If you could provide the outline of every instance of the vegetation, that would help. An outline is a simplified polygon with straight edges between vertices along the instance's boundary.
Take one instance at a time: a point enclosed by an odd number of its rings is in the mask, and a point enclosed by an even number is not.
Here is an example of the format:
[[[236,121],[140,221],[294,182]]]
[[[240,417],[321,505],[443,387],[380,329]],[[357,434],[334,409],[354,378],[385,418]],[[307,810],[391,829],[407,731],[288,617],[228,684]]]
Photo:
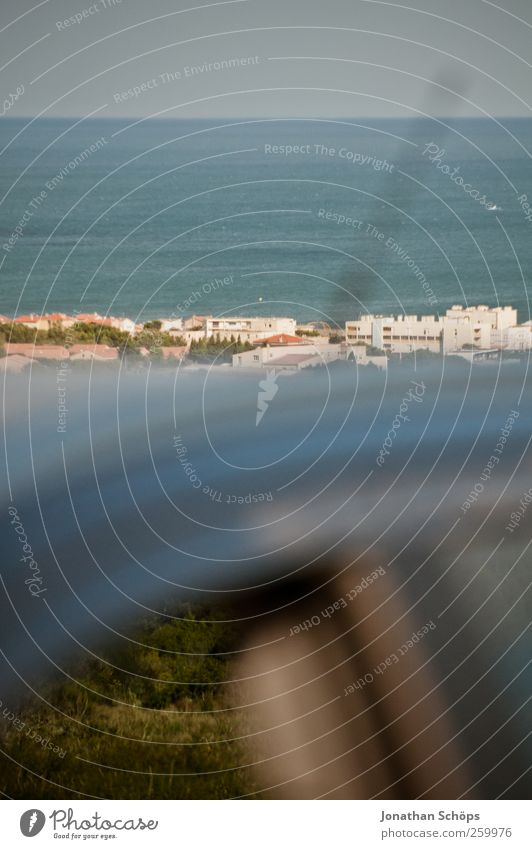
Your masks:
[[[253,778],[245,763],[253,759],[239,740],[246,732],[248,722],[243,710],[231,708],[222,682],[232,679],[231,659],[238,635],[231,626],[215,620],[216,614],[204,609],[181,607],[162,617],[151,617],[139,625],[134,634],[135,642],[122,641],[119,646],[102,653],[102,659],[86,661],[82,667],[71,670],[72,680],[65,676],[43,693],[43,700],[34,700],[18,716],[26,725],[22,731],[0,715],[0,745],[7,756],[0,759],[0,791],[9,797],[42,799],[92,797],[123,799],[228,798],[254,792]],[[55,753],[25,733],[27,727],[58,747]]]
[[[0,324],[0,343],[4,345],[7,340],[16,343],[29,343],[44,344],[51,341],[47,331],[36,331],[21,324],[5,324]]]
[[[396,364],[402,364],[429,362],[442,359],[442,354],[439,352],[434,352],[427,348],[423,349],[418,349],[412,352],[400,354],[395,354],[391,355],[392,361]]]
[[[189,352],[189,359],[196,362],[211,363],[215,361],[218,363],[232,363],[232,355],[246,351],[253,350],[254,346],[248,342],[242,342],[240,334],[236,340],[233,334],[229,339],[225,338],[221,340],[218,334],[196,341],[192,340]]]
[[[319,331],[317,330],[312,330],[296,329],[295,334],[302,337],[304,336],[311,337],[317,337],[321,335]]]
[[[37,331],[24,325],[16,323],[10,324],[0,324],[0,345],[4,345],[8,342],[19,343],[33,343],[37,345],[53,344],[69,346],[73,344],[101,344],[119,348],[123,352],[128,353],[137,351],[142,347],[152,350],[167,346],[186,346],[186,341],[183,337],[160,331],[160,321],[148,322],[159,327],[145,327],[140,333],[134,336],[125,331],[114,328],[91,323],[76,322],[72,327],[65,329],[59,324],[53,324],[48,331]]]
[[[186,346],[187,342],[185,338],[181,336],[173,335],[167,332],[161,332],[160,330],[145,328],[133,338],[135,345],[139,347],[144,347],[150,350],[163,347],[172,346]]]
[[[329,343],[332,344],[339,344],[345,341],[345,336],[342,334],[338,333],[334,333],[329,335]]]

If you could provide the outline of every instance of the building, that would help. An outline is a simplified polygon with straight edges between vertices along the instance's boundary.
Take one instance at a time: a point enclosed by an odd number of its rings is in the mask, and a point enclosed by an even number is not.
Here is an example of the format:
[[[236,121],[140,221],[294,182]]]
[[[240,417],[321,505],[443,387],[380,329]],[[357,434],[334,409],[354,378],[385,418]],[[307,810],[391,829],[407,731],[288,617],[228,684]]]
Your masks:
[[[218,317],[207,316],[202,318],[204,335],[207,337],[219,335],[221,339],[231,337],[240,338],[242,342],[254,342],[258,339],[276,334],[282,334],[295,335],[296,325],[295,319],[284,317],[236,317],[232,316]]]
[[[449,356],[465,360],[471,364],[474,363],[481,363],[500,359],[501,355],[501,350],[496,348],[492,349],[472,350],[456,351],[450,352]]]
[[[49,330],[49,323],[47,319],[42,316],[34,314],[29,314],[16,317],[12,320],[16,324],[21,324],[35,330]]]
[[[167,360],[170,359],[175,359],[182,360],[186,355],[188,350],[188,346],[164,346],[160,348],[163,359]]]
[[[442,346],[444,353],[461,350],[466,346],[473,346],[483,349],[508,347],[508,331],[510,327],[517,325],[517,310],[509,306],[492,308],[484,305],[464,308],[460,305],[456,305],[448,309],[442,322],[443,326]]]
[[[35,345],[31,343],[6,343],[5,350],[9,358],[15,355],[27,358],[29,360],[51,360],[65,362],[71,360],[93,360],[102,361],[115,360],[120,356],[117,348],[105,345],[95,344],[75,344],[68,348],[60,345]]]
[[[104,327],[109,327],[123,331],[131,334],[135,334],[138,328],[134,321],[125,317],[104,317],[96,313],[89,314],[81,313],[75,316],[76,321],[81,323],[94,324]]]
[[[347,360],[354,360],[357,366],[361,366],[372,365],[381,370],[388,368],[388,358],[385,354],[379,355],[367,355],[365,346],[349,346],[349,352],[347,356]]]
[[[368,314],[355,321],[346,321],[345,330],[346,342],[350,345],[358,345],[362,344],[392,353],[409,353],[413,351],[425,349],[437,353],[441,352],[442,323],[438,316],[406,316],[387,317]]]
[[[341,333],[341,329],[336,327],[333,329],[330,324],[321,320],[313,321],[297,325],[297,330],[302,331],[303,335],[311,334],[315,339],[314,334],[328,338],[332,334],[337,332]]]
[[[183,331],[184,327],[184,323],[182,318],[176,317],[178,318],[167,318],[159,319],[160,323],[160,331],[165,332],[179,334]]]
[[[55,324],[59,324],[63,328],[68,328],[73,326],[76,322],[76,317],[69,316],[65,314],[61,313],[54,313],[50,314],[46,314],[42,319],[48,322],[48,329]]]
[[[509,327],[506,332],[506,347],[510,350],[516,351],[531,350],[532,348],[532,321],[528,321],[523,324]]]
[[[276,334],[268,337],[258,339],[253,343],[257,346],[283,346],[288,344],[297,345],[311,345],[315,349],[317,344],[299,336],[293,336],[289,334]]]
[[[19,316],[13,320],[17,324],[21,324],[35,330],[43,331],[47,331],[54,325],[59,325],[65,329],[74,325],[77,319],[62,313],[54,313],[42,315],[37,315],[33,314]],[[11,323],[12,319],[5,317],[0,317],[0,321],[4,320]]]
[[[205,321],[210,317],[206,316],[197,315],[193,315],[183,319],[182,320],[183,329],[190,331],[196,331],[200,330],[204,332],[204,327]]]
[[[100,344],[74,344],[68,349],[68,355],[70,359],[74,361],[81,360],[103,361],[116,360],[119,356],[118,348]]]
[[[5,346],[5,351],[8,356],[16,354],[25,356],[31,359],[56,360],[66,360],[69,356],[69,349],[60,345],[36,345],[32,343],[17,343],[7,342]]]
[[[313,367],[323,365],[323,360],[318,354],[284,353],[269,360],[268,368],[277,371],[287,371],[292,372],[299,371],[304,368]]]
[[[418,316],[412,315],[386,316],[365,315],[354,321],[346,321],[345,330],[346,342],[351,345],[364,344],[393,354],[402,354],[423,350],[448,353],[471,347],[487,349],[512,347],[514,343],[525,348],[529,332],[517,326],[517,311],[510,306],[490,308],[484,305],[469,307],[454,305],[442,316]]]
[[[298,339],[297,343],[288,342],[284,344],[257,346],[252,350],[233,355],[232,362],[234,368],[273,369],[277,371],[299,371],[304,368],[328,365],[339,360],[347,361],[351,360],[358,365],[374,365],[381,369],[387,367],[387,359],[386,355],[376,356],[367,356],[365,350],[361,350],[343,343],[335,344],[315,344]]]
[[[296,371],[304,367],[322,365],[329,363],[340,358],[347,359],[347,349],[345,345],[317,345],[303,341],[296,337],[297,342],[288,342],[276,344],[258,345],[252,350],[232,355],[233,367],[254,368],[281,368]]]
[[[446,311],[446,318],[461,318],[468,319],[474,323],[483,323],[488,324],[493,330],[501,330],[517,324],[517,310],[510,306],[498,307],[493,308],[483,305],[464,307],[461,305],[454,305]]]

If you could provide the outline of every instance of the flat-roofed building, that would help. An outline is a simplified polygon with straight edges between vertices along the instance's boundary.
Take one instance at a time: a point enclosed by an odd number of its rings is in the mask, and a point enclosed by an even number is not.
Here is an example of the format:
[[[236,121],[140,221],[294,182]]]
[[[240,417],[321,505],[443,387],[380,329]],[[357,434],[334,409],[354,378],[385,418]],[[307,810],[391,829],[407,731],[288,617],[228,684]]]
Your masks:
[[[296,327],[296,320],[286,317],[245,317],[233,316],[215,317],[209,316],[204,318],[204,335],[207,337],[220,335],[220,339],[240,336],[242,342],[254,342],[262,337],[266,337],[279,334],[295,335]]]
[[[258,345],[252,350],[233,355],[232,362],[234,367],[257,368],[274,368],[277,362],[284,368],[291,367],[295,370],[312,365],[323,365],[339,359],[347,359],[349,348],[344,344],[337,344],[317,345],[307,342],[287,342],[283,344],[265,345]]]
[[[160,328],[161,332],[177,333],[181,333],[184,328],[184,323],[183,319],[179,317],[169,318],[158,319],[162,323]]]
[[[511,306],[490,308],[484,305],[465,307],[454,305],[442,317],[432,315],[419,317],[415,315],[381,316],[367,314],[356,320],[346,322],[345,329],[346,342],[351,345],[364,344],[392,353],[406,353],[422,350],[428,350],[435,353],[458,351],[470,347],[485,349],[511,347],[509,340],[512,334],[522,340],[527,338],[526,331],[520,334],[510,329],[517,324],[517,311]],[[524,340],[520,344],[525,345]]]
[[[508,329],[517,324],[517,310],[509,306],[491,308],[485,305],[466,307],[455,305],[447,310],[443,320],[443,349],[445,353],[461,350],[465,347],[473,346],[480,349],[505,348],[508,344]]]
[[[518,351],[519,350],[532,350],[532,321],[528,321],[523,324],[509,327],[506,332],[506,347],[510,350]]]
[[[347,345],[354,345],[364,344],[391,353],[409,353],[413,351],[425,349],[437,353],[441,352],[442,323],[438,316],[424,316],[420,318],[414,315],[384,316],[376,316],[368,314],[355,321],[347,321],[345,327]]]
[[[461,305],[454,305],[446,311],[445,318],[469,318],[471,322],[485,323],[489,324],[492,329],[501,330],[517,324],[517,310],[511,306],[497,307],[490,307],[486,305],[482,305],[465,307]]]

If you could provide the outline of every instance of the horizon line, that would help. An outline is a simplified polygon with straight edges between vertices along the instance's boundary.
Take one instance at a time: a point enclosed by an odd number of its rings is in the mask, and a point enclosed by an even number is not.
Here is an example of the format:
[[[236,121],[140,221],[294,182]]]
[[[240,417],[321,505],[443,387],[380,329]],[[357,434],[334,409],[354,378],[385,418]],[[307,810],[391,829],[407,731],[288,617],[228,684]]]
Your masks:
[[[7,115],[3,117],[2,123],[20,120],[84,120],[88,122],[109,121],[125,121],[182,122],[194,120],[203,121],[282,121],[410,121],[475,121],[479,122],[513,120],[532,121],[532,115],[516,114],[497,114],[489,116],[467,115],[456,116],[441,114],[436,114],[431,116],[411,115],[396,116],[392,115],[381,115],[377,116],[365,115],[345,115],[323,116],[315,115],[293,116],[265,115],[260,116],[246,115],[204,116],[200,115],[184,116],[158,116],[128,115],[124,116],[100,115],[96,117],[82,114],[62,115],[42,115],[24,114],[22,115]]]

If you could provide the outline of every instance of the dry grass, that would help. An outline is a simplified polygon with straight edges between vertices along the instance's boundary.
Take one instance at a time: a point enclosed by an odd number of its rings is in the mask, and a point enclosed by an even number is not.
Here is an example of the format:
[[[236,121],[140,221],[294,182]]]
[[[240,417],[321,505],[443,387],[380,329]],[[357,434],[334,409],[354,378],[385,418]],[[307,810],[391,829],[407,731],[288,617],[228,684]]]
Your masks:
[[[73,671],[77,684],[66,679],[51,686],[45,695],[54,708],[49,708],[40,701],[26,705],[18,717],[26,724],[22,730],[0,715],[0,743],[4,753],[0,761],[0,788],[7,797],[41,799],[94,797],[98,798],[211,799],[231,798],[254,791],[253,778],[247,764],[251,759],[244,742],[233,739],[244,736],[248,728],[248,716],[228,705],[224,681],[231,678],[231,655],[220,654],[231,651],[238,636],[222,623],[205,623],[211,612],[188,609],[171,613],[184,616],[182,622],[168,616],[147,621],[135,631],[135,638],[151,647],[147,649],[128,644],[106,651],[105,662],[91,662]],[[28,728],[62,750],[54,753],[27,735]],[[157,678],[164,683],[151,682],[138,675]],[[183,656],[182,652],[195,652],[200,656]]]

